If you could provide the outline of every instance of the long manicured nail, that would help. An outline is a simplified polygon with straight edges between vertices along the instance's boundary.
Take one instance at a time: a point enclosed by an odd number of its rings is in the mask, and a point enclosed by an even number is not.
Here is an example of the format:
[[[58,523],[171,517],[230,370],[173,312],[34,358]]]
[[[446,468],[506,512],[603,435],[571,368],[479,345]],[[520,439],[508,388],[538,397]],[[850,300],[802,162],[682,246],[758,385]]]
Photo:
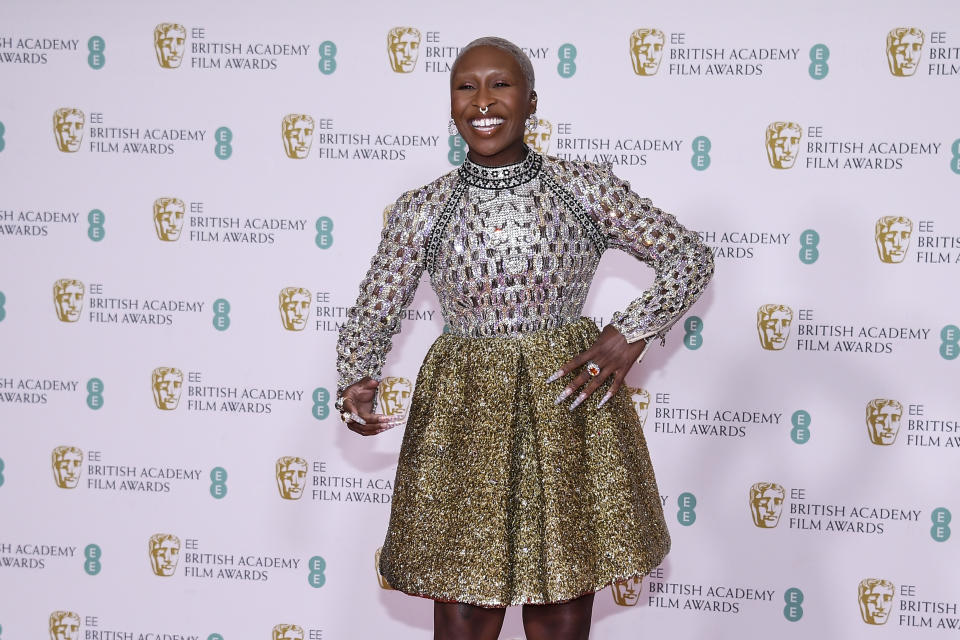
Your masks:
[[[571,404],[569,408],[571,412],[585,400],[587,396],[585,393],[581,393]]]
[[[568,387],[563,390],[554,401],[555,405],[557,405],[561,403],[573,393],[573,389]]]
[[[558,370],[549,377],[546,381],[548,384],[553,382],[557,380],[561,377],[562,377],[564,373],[562,369]]]
[[[606,403],[612,398],[612,394],[609,391],[605,393],[605,394],[600,401],[597,406],[599,408],[603,406]]]
[[[350,415],[351,419],[356,422],[362,425],[367,425],[366,421],[357,414],[352,412]]]

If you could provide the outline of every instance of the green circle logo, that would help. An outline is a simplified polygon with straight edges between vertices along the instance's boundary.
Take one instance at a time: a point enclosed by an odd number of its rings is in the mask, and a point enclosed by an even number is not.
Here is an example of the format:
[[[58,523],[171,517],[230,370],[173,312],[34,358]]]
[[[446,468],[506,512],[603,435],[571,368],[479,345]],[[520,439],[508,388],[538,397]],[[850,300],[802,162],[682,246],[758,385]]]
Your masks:
[[[455,134],[448,137],[448,160],[451,165],[460,166],[464,161],[466,157],[466,147],[465,142],[459,134]]]
[[[558,48],[558,54],[559,62],[557,68],[558,74],[563,78],[570,78],[574,76],[577,69],[575,61],[577,54],[577,50],[575,46],[569,43],[565,43]]]
[[[784,591],[784,598],[786,605],[783,611],[784,617],[789,621],[794,622],[798,621],[802,618],[803,614],[802,604],[804,599],[804,594],[799,588],[793,587]]]
[[[809,427],[811,420],[810,414],[804,410],[797,410],[792,414],[791,421],[793,428],[791,429],[790,436],[794,443],[802,445],[809,441],[811,433]]]
[[[215,300],[212,306],[214,313],[212,323],[215,329],[219,331],[226,331],[230,325],[230,319],[229,315],[230,311],[230,306],[229,301],[223,298]]]
[[[336,71],[337,64],[336,59],[337,47],[333,42],[328,40],[320,44],[318,48],[319,54],[319,60],[318,67],[321,73],[325,75],[330,75]]]
[[[947,508],[942,507],[934,509],[931,513],[931,520],[933,524],[931,528],[931,537],[938,542],[944,542],[949,539],[951,532],[949,525],[952,519],[952,514]]]
[[[685,334],[683,340],[684,345],[691,350],[697,350],[702,346],[703,342],[701,333],[703,326],[702,320],[696,316],[690,316],[685,320],[684,325]]]
[[[312,398],[313,399],[312,414],[316,420],[324,420],[329,416],[330,412],[329,403],[331,395],[327,388],[319,387],[313,391]]]
[[[829,48],[823,44],[816,44],[811,49],[809,55],[811,61],[808,69],[810,77],[816,80],[820,80],[826,77],[830,71],[827,62],[830,55]]]
[[[960,328],[954,325],[946,325],[941,331],[940,335],[942,342],[939,349],[941,357],[947,360],[953,360],[960,356]]]
[[[103,38],[99,36],[92,36],[88,41],[87,45],[89,54],[87,59],[89,67],[95,70],[101,69],[105,64],[105,57],[103,53],[105,49],[105,42]]]
[[[104,401],[103,394],[104,386],[103,381],[96,377],[88,380],[86,386],[87,392],[86,403],[88,407],[93,410],[98,410],[103,407]]]
[[[1,121],[0,124],[0,152],[4,151],[5,146],[5,142],[4,137],[5,129],[4,125]]]
[[[311,587],[318,588],[323,587],[326,581],[325,571],[326,567],[326,561],[320,556],[313,556],[308,563],[309,572],[308,577],[308,582]]]
[[[677,515],[678,522],[684,526],[689,526],[693,525],[696,519],[695,509],[697,501],[693,493],[685,492],[679,496],[677,502],[679,509]]]
[[[4,320],[6,314],[5,305],[6,299],[4,293],[0,290],[0,323]]]
[[[815,263],[819,257],[818,245],[820,240],[819,234],[815,230],[809,229],[800,234],[800,243],[801,247],[799,253],[799,258],[802,263],[807,265]]]
[[[951,170],[956,174],[960,174],[960,139],[956,139],[951,146],[952,156],[950,162]],[[2,123],[0,123],[0,150],[2,150]]]
[[[105,221],[105,215],[100,209],[93,209],[88,214],[88,236],[91,241],[98,242],[102,240],[105,236],[105,229],[104,225]]]
[[[326,216],[321,216],[316,220],[315,225],[317,233],[315,237],[315,245],[321,249],[329,249],[333,244],[333,237],[332,233],[334,226],[332,219]]]
[[[211,480],[210,491],[211,496],[216,499],[223,499],[227,494],[227,488],[226,483],[228,472],[222,467],[216,467],[211,470],[209,475]]]
[[[232,152],[232,132],[230,128],[225,126],[221,126],[216,131],[214,135],[215,145],[214,151],[216,157],[222,160],[230,159]]]
[[[101,548],[96,544],[90,544],[85,547],[84,554],[85,561],[83,566],[84,570],[88,575],[93,576],[99,574],[102,568],[100,561],[102,554]]]
[[[4,470],[4,462],[2,458],[0,458],[0,487],[2,487],[4,483],[5,480],[3,472]]]
[[[694,169],[698,171],[704,171],[710,166],[711,160],[709,153],[712,147],[710,139],[705,136],[697,136],[692,143],[693,155],[691,159],[691,164]]]

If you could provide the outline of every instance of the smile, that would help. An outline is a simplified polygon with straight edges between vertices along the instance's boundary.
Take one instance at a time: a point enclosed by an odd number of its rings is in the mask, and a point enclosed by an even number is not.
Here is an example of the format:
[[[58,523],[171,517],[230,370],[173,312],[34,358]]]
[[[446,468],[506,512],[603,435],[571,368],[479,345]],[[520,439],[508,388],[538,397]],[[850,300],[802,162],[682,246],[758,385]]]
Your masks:
[[[486,132],[493,131],[495,128],[504,123],[505,119],[498,117],[486,117],[469,120],[469,124],[475,129],[482,132]]]

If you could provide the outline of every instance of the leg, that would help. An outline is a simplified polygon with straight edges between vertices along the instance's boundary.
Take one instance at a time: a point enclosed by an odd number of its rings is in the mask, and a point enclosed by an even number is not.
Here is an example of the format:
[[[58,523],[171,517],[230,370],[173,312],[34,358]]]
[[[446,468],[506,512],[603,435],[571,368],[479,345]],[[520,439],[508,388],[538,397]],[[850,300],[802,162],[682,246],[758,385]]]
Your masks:
[[[528,640],[588,640],[591,622],[594,594],[590,593],[570,601],[559,604],[537,605],[524,605],[522,614],[524,629]]]
[[[505,608],[487,608],[461,603],[449,603],[435,602],[434,617],[434,640],[497,640],[502,626],[505,614]]]

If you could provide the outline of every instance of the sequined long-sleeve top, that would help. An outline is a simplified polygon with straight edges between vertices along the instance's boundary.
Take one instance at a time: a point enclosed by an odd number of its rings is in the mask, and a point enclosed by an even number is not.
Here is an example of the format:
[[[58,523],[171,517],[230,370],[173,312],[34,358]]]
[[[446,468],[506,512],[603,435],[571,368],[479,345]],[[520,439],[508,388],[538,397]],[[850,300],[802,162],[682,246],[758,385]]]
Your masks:
[[[340,390],[366,376],[379,376],[394,334],[400,330],[402,312],[411,301],[424,270],[428,273],[449,330],[456,335],[475,337],[506,337],[564,325],[578,320],[602,253],[609,247],[623,250],[655,268],[655,282],[625,308],[613,315],[611,323],[630,342],[663,335],[700,295],[713,273],[712,251],[693,233],[630,189],[629,183],[616,177],[608,166],[553,158],[530,150],[522,163],[489,169],[466,160],[460,168],[400,197],[390,211],[377,251],[361,284],[359,296],[340,329],[338,344],[338,386]]]

